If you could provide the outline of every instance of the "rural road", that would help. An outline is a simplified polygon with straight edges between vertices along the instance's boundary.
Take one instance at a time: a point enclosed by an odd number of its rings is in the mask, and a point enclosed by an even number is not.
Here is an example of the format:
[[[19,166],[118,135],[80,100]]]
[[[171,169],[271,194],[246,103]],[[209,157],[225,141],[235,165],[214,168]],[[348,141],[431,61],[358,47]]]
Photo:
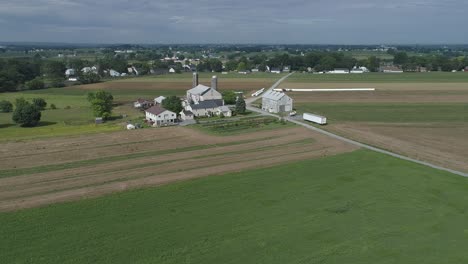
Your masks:
[[[344,137],[338,135],[303,122],[296,120],[286,116],[285,120],[296,124],[325,135],[350,144],[363,148],[378,152],[384,154],[392,156],[400,159],[412,162],[426,166],[443,171],[449,172],[464,177],[468,177],[468,173],[458,171],[447,168],[442,167],[431,163],[422,161],[404,156],[399,154],[375,147]],[[280,118],[280,116],[275,114],[269,113],[257,108],[251,106],[250,104],[260,98],[258,97],[254,97],[246,100],[247,109],[251,111],[270,116]],[[278,80],[269,90],[275,89],[278,86],[287,78],[294,73],[291,73]]]

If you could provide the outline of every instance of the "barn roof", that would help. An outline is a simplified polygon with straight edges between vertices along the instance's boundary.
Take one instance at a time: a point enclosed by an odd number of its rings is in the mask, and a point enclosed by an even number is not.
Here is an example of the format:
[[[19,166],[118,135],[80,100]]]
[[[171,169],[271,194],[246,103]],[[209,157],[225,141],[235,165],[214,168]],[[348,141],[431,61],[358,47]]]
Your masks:
[[[262,98],[264,98],[272,100],[277,101],[284,97],[284,96],[288,96],[285,93],[277,91],[271,90],[270,90],[266,92],[262,95]]]
[[[195,87],[187,91],[192,94],[199,94],[201,95],[205,93],[210,89],[211,89],[211,88],[201,84],[200,84]]]
[[[206,101],[201,101],[197,104],[193,104],[192,103],[191,108],[196,110],[197,109],[209,109],[216,108],[222,106],[223,106],[223,100],[208,100]]]

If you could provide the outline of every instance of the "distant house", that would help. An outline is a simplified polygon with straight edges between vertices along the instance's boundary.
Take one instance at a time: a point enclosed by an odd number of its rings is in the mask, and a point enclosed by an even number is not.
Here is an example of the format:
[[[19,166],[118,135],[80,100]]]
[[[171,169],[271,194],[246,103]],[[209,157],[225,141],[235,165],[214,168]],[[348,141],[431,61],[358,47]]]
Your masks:
[[[192,64],[188,65],[183,65],[184,70],[187,72],[192,72],[196,71],[196,65]]]
[[[146,110],[145,111],[146,116],[146,120],[154,124],[152,125],[154,126],[163,126],[172,125],[176,124],[177,120],[177,114],[173,112],[165,109],[159,106],[152,106],[152,107]]]
[[[112,69],[108,71],[110,72],[109,73],[111,77],[119,77],[122,75],[120,73]]]
[[[350,72],[350,73],[355,74],[360,74],[370,72],[367,68],[363,66],[364,67],[354,67]]]
[[[255,68],[251,70],[252,74],[254,72],[259,72],[259,69],[257,68]]]
[[[384,67],[380,67],[380,71],[384,73],[403,73],[403,69],[399,67],[395,66],[382,66]]]
[[[68,77],[76,75],[76,73],[75,69],[71,68],[69,70],[68,68],[65,72],[66,77],[68,78]]]
[[[272,90],[269,90],[262,95],[262,109],[271,113],[290,112],[293,110],[293,99],[286,95],[285,93]]]
[[[270,72],[272,73],[279,74],[281,73],[281,70],[278,68],[271,68]]]
[[[329,71],[326,73],[331,74],[348,74],[350,73],[349,69],[343,68],[335,68],[333,71]]]
[[[81,72],[86,73],[93,73],[97,74],[98,72],[98,70],[96,66],[91,66],[93,67],[85,67],[81,69]]]
[[[466,67],[465,67],[463,71],[466,72],[468,72],[468,66]]]
[[[170,68],[169,71],[169,73],[176,73],[176,70],[174,68]]]
[[[156,97],[154,100],[154,104],[162,104],[162,101],[166,99],[166,97],[162,96],[158,96],[160,97]]]
[[[137,108],[147,108],[153,105],[154,103],[148,100],[139,98],[140,99],[136,99],[138,100],[134,102],[134,107]]]
[[[79,81],[78,77],[70,77],[69,76],[68,81],[72,82],[76,82]]]
[[[428,72],[428,69],[425,67],[418,67],[417,70],[419,72]]]
[[[291,71],[291,67],[290,66],[286,66],[283,68],[283,72],[289,73]]]

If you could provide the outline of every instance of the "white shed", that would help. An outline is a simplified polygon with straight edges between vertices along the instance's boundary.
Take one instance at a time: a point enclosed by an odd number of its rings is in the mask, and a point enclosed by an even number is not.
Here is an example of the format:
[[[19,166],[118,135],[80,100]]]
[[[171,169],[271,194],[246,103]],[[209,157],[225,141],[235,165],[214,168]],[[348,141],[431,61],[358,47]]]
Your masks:
[[[156,97],[154,100],[154,103],[157,104],[162,104],[162,101],[166,99],[166,97],[162,96],[158,96],[160,97]]]
[[[288,96],[283,92],[276,91],[272,90],[269,90],[262,95],[262,110],[267,111],[272,113],[289,112],[293,110],[293,99]]]

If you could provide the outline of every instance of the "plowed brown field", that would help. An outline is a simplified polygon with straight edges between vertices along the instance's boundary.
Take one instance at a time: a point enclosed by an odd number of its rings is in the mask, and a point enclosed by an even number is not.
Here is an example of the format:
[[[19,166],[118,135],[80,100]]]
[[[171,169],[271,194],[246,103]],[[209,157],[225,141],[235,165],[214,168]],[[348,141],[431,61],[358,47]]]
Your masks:
[[[141,82],[143,81],[137,81],[133,82],[129,81],[121,82],[106,82],[88,85],[79,86],[79,88],[86,90],[96,90],[100,89],[109,90],[129,90],[133,89],[138,90],[149,90],[157,92],[160,91],[169,91],[173,90],[182,92],[180,93],[185,95],[185,91],[191,88],[191,80],[186,80],[182,79],[179,81],[164,81],[158,80]],[[276,80],[260,79],[219,79],[218,86],[220,90],[237,90],[248,91],[257,90],[266,87],[270,87]],[[210,81],[204,82],[203,81],[199,83],[211,86]]]
[[[282,129],[235,136],[221,137],[206,135],[191,129],[178,127],[161,129],[148,129],[69,138],[30,141],[26,143],[6,143],[0,151],[0,193],[0,210],[5,211],[45,205],[51,203],[69,201],[87,197],[94,197],[114,192],[151,185],[159,185],[175,181],[244,170],[252,168],[267,167],[282,163],[330,155],[355,150],[352,146],[301,128]]]
[[[366,123],[346,122],[346,123],[327,125],[328,130],[365,143],[386,149],[417,159],[430,162],[445,167],[468,172],[468,126],[465,124],[429,124],[413,123],[409,124],[381,123]]]
[[[348,83],[287,83],[281,85],[281,88],[301,88],[305,89],[334,88],[376,88],[376,92],[301,92],[287,93],[295,99],[295,102],[334,102],[403,102],[419,103],[432,102],[468,102],[468,85],[465,83]]]

